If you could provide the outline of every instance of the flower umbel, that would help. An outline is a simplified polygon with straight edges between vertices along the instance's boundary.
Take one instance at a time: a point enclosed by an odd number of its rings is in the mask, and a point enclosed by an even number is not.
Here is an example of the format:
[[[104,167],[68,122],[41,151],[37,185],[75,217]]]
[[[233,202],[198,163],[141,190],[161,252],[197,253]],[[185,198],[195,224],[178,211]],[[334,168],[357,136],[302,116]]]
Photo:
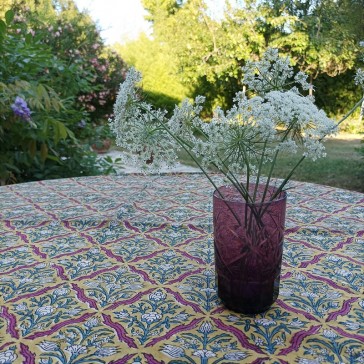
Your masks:
[[[142,100],[138,86],[142,76],[135,69],[131,69],[121,86],[114,108],[114,118],[109,120],[111,129],[116,135],[116,144],[132,153],[127,162],[133,161],[144,170],[150,169],[158,172],[162,164],[172,166],[176,161],[178,151],[182,149],[191,157],[214,186],[209,171],[209,167],[219,170],[238,191],[246,202],[258,202],[267,199],[266,193],[257,194],[258,185],[263,183],[268,188],[272,181],[272,175],[278,159],[285,153],[297,154],[298,162],[278,186],[274,195],[268,197],[272,200],[283,190],[297,167],[306,157],[315,160],[325,156],[325,149],[322,143],[326,136],[336,132],[336,124],[314,105],[312,97],[301,94],[299,89],[306,91],[310,86],[306,80],[306,75],[300,72],[295,75],[288,58],[280,58],[277,50],[269,49],[260,62],[249,62],[243,70],[245,73],[243,82],[248,86],[252,97],[248,97],[246,93],[237,92],[232,109],[225,111],[218,107],[209,121],[203,120],[200,116],[204,100],[202,96],[197,97],[194,103],[188,100],[183,101],[180,106],[176,106],[172,116],[168,119],[166,111],[157,110]],[[152,155],[153,163],[147,163]],[[263,179],[263,168],[267,173]]]

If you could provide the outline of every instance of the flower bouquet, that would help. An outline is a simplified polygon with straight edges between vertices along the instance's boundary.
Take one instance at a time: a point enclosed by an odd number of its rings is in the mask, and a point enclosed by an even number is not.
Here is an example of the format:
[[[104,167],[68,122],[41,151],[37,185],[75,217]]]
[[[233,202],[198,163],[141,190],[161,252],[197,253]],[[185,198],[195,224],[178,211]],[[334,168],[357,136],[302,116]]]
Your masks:
[[[116,134],[116,144],[132,153],[128,161],[140,165],[142,170],[158,171],[162,165],[173,166],[180,150],[184,150],[207,177],[214,187],[213,202],[213,214],[216,270],[219,296],[227,307],[240,312],[253,313],[265,311],[277,299],[282,256],[287,184],[296,169],[305,158],[317,159],[325,156],[324,138],[337,131],[337,124],[315,106],[313,97],[303,95],[310,87],[305,74],[301,72],[294,74],[289,58],[280,58],[276,49],[268,49],[261,61],[247,63],[243,70],[244,77],[242,81],[248,88],[249,94],[238,92],[235,97],[233,108],[224,112],[219,106],[215,109],[211,120],[203,120],[200,116],[205,97],[198,96],[193,103],[185,99],[180,106],[176,106],[170,118],[164,110],[156,110],[142,99],[138,86],[142,77],[135,69],[131,69],[121,87],[114,106],[114,118],[110,120],[111,130]],[[283,179],[278,181],[272,178],[277,161],[283,153],[298,154],[297,163]],[[228,185],[220,187],[215,185],[212,175],[216,170],[226,178]],[[153,154],[153,163],[146,163],[150,158]],[[263,167],[268,172],[263,176]]]

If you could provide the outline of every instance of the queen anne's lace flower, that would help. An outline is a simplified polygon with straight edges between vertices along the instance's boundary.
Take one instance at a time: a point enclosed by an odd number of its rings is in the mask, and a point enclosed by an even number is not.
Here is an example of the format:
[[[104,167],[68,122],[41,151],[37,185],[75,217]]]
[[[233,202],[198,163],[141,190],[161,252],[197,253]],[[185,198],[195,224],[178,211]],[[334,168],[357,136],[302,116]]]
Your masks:
[[[134,69],[130,70],[125,80],[121,85],[114,107],[114,118],[110,120],[110,126],[116,137],[116,144],[127,151],[124,162],[139,165],[142,171],[159,171],[162,166],[170,167],[177,161],[177,151],[184,149],[207,176],[209,168],[213,167],[223,173],[227,180],[237,187],[245,200],[252,200],[248,186],[244,187],[240,182],[244,176],[249,182],[270,184],[275,164],[281,153],[297,155],[297,163],[293,171],[305,157],[315,160],[325,156],[325,149],[322,143],[326,136],[336,131],[335,123],[314,105],[314,97],[301,94],[299,90],[307,91],[311,87],[307,82],[307,77],[302,71],[294,75],[289,58],[280,58],[276,49],[269,49],[260,62],[248,62],[243,69],[244,76],[243,83],[248,86],[248,93],[238,92],[235,97],[233,106],[226,112],[217,106],[210,121],[203,120],[200,115],[205,98],[199,95],[193,102],[185,99],[180,106],[176,106],[170,119],[165,111],[157,110],[142,100],[138,86],[142,75]],[[287,177],[278,188],[278,193],[285,187],[292,174],[288,173]],[[268,164],[269,175],[265,180],[262,174],[263,167]],[[356,80],[360,83],[363,77],[359,71]]]

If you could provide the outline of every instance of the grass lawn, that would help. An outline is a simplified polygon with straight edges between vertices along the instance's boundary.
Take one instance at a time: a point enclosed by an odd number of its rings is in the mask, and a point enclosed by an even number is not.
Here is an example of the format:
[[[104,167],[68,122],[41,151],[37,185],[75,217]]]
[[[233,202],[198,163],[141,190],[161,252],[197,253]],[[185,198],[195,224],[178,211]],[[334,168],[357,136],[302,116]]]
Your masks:
[[[357,191],[364,192],[364,157],[355,150],[361,146],[362,135],[355,135],[341,134],[334,138],[328,139],[325,144],[327,156],[314,162],[306,159],[298,168],[293,176],[293,180],[309,182]],[[285,156],[278,161],[274,177],[280,178],[288,174],[297,161],[297,157],[293,156]],[[181,155],[181,163],[193,165],[193,162],[189,161],[187,155]]]
[[[305,160],[297,169],[292,179],[300,181],[310,182],[363,192],[364,192],[364,157],[355,150],[360,146],[360,136],[353,136],[343,135],[332,139],[328,139],[325,144],[327,154],[326,158],[322,158],[314,162],[310,160]],[[294,165],[297,159],[293,157],[288,156],[281,159],[278,164],[276,170],[275,177],[281,177],[289,172]]]

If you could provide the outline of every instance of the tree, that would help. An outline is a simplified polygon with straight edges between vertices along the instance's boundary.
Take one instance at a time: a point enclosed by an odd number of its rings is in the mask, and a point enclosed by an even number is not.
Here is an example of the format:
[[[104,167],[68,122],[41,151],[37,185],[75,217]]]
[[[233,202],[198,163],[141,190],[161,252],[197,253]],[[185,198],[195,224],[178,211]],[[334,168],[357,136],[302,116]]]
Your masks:
[[[185,98],[189,94],[189,90],[187,86],[182,84],[177,75],[177,60],[175,56],[169,49],[168,44],[160,42],[156,40],[150,39],[145,35],[141,35],[138,39],[123,46],[119,45],[114,46],[116,50],[129,65],[133,66],[144,75],[143,82],[143,89],[148,96],[149,100],[157,107],[166,107],[170,110],[173,110],[175,104]]]
[[[238,7],[232,7],[227,0],[224,15],[218,19],[210,17],[208,9],[203,0],[143,0],[144,7],[150,12],[147,18],[153,25],[153,40],[152,46],[173,54],[177,66],[174,69],[182,83],[189,86],[191,97],[201,93],[207,96],[208,113],[217,104],[227,107],[231,106],[231,101],[236,91],[243,89],[244,85],[240,83],[242,68],[249,59],[259,59],[268,47],[275,47],[290,57],[296,68],[309,74],[313,83],[320,85],[315,94],[320,101],[325,99],[325,84],[333,77],[341,76],[338,85],[341,89],[342,99],[336,103],[337,98],[331,98],[332,102],[328,104],[323,102],[319,104],[332,112],[339,111],[352,89],[359,91],[349,79],[353,69],[358,65],[358,42],[364,38],[364,0],[252,0],[241,2]]]
[[[262,49],[263,37],[254,28],[255,20],[250,7],[240,11],[239,26],[235,22],[235,16],[231,8],[228,9],[227,17],[224,21],[211,18],[208,13],[208,9],[203,0],[191,0],[187,2],[155,0],[144,0],[143,4],[150,14],[148,18],[153,24],[153,34],[155,41],[168,45],[170,52],[176,56],[178,74],[183,84],[194,85],[194,91],[192,88],[191,97],[204,90],[208,100],[209,110],[218,103],[222,103],[228,107],[233,94],[240,88],[239,81],[241,77],[241,67],[249,57]],[[246,26],[242,27],[243,22]]]
[[[291,56],[301,70],[311,75],[313,79],[320,75],[325,74],[335,76],[353,68],[356,62],[359,41],[364,34],[364,0],[318,0],[295,1],[279,0],[267,0],[260,5],[261,12],[265,15],[265,35],[267,44],[281,49]]]

